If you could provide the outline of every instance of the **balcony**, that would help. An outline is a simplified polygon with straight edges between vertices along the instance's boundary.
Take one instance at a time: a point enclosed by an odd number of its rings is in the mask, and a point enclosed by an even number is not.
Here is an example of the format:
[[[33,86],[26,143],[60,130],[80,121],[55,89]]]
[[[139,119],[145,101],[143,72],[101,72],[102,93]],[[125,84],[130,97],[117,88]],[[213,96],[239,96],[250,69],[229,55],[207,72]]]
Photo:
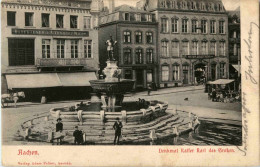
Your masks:
[[[37,67],[61,67],[78,66],[86,66],[89,59],[85,58],[48,58],[42,59],[44,58],[38,58],[36,63]]]

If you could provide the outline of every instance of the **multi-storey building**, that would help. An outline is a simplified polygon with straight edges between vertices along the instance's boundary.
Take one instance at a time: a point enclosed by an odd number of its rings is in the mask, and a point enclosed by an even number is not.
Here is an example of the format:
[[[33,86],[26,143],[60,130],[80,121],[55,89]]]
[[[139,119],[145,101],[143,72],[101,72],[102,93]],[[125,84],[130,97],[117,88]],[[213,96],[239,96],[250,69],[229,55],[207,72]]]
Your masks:
[[[206,81],[229,77],[228,32],[228,17],[221,0],[141,0],[138,4],[143,4],[142,8],[156,15],[156,20],[159,22],[158,51],[160,58],[159,75],[159,79],[161,87],[166,86],[175,86],[189,84],[194,84],[202,78],[206,78]]]
[[[240,44],[240,8],[235,9],[237,10],[232,11],[228,11],[228,22],[229,40],[229,52],[230,74],[230,78],[236,79],[237,78],[240,76],[240,67],[241,63]]]
[[[49,90],[53,88],[69,87],[70,93],[84,89],[84,87],[89,86],[88,79],[96,79],[95,72],[97,72],[99,67],[98,48],[98,31],[96,27],[98,27],[98,17],[100,12],[103,7],[103,0],[76,0],[72,1],[68,0],[3,0],[1,3],[2,7],[1,16],[1,24],[2,34],[1,43],[2,51],[1,55],[2,65],[2,92],[6,92],[9,89],[25,91],[26,95],[35,94],[39,91],[50,92],[55,94],[65,92],[69,89]],[[72,89],[76,87],[80,87],[83,89]]]
[[[122,76],[123,78],[136,80],[135,88],[146,88],[148,84],[153,82],[158,84],[158,67],[157,34],[158,34],[157,30],[158,24],[155,20],[155,15],[152,13],[132,7],[127,5],[123,5],[115,8],[113,6],[113,1],[110,1],[111,4],[109,8],[110,13],[104,15],[100,17],[99,35],[100,63],[102,67],[106,66],[107,54],[107,49],[105,44],[106,40],[110,39],[110,36],[112,36],[113,40],[117,41],[115,52],[115,56],[118,61],[118,65],[122,70]]]

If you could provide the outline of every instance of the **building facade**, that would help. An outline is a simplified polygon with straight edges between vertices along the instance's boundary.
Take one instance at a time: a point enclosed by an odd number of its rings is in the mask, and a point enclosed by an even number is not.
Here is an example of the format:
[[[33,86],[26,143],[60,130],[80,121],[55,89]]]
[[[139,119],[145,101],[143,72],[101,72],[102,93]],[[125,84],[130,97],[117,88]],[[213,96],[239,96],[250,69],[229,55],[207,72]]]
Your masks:
[[[229,40],[229,54],[230,72],[230,78],[235,79],[239,78],[241,69],[240,70],[241,62],[241,54],[240,50],[241,46],[240,41],[240,8],[235,9],[237,10],[232,11],[228,11],[228,18],[229,24],[228,22]]]
[[[159,23],[158,29],[159,33],[158,38],[158,52],[160,57],[159,76],[160,86],[162,87],[183,85],[190,84],[194,84],[204,78],[206,81],[219,79],[220,78],[229,78],[229,71],[228,34],[228,16],[223,5],[221,0],[193,0],[189,1],[185,0],[140,0],[144,2],[138,4],[143,4],[142,8],[155,14],[156,15],[156,19]]]
[[[155,20],[155,14],[126,5],[123,5],[114,9],[112,1],[110,8],[109,6],[110,13],[104,15],[100,17],[99,35],[100,63],[102,67],[101,69],[106,66],[107,54],[107,49],[105,44],[106,40],[110,39],[110,36],[112,36],[113,40],[117,41],[115,52],[115,56],[118,61],[118,65],[122,70],[122,78],[136,80],[135,88],[147,88],[147,84],[154,82],[158,85],[159,82],[158,77],[158,51],[157,34],[158,24]]]
[[[95,72],[99,70],[98,43],[98,22],[100,10],[103,8],[103,0],[77,0],[73,1],[65,0],[60,1],[54,0],[3,0],[1,3],[1,20],[2,36],[1,40],[2,54],[1,58],[2,62],[2,93],[7,92],[8,89],[30,89],[30,83],[27,83],[28,87],[10,86],[14,81],[8,79],[10,75],[14,76],[18,80],[23,75],[28,75],[28,82],[33,82],[37,78],[40,80],[44,80],[54,73],[68,73],[67,78],[64,74],[63,80],[71,80],[73,76],[80,75],[73,72]],[[56,85],[46,86],[44,82],[38,85],[37,89],[53,87],[58,87],[66,85],[70,87],[81,86],[86,86],[75,83],[62,83],[61,78],[58,78],[61,84]],[[36,74],[31,79],[28,74]]]

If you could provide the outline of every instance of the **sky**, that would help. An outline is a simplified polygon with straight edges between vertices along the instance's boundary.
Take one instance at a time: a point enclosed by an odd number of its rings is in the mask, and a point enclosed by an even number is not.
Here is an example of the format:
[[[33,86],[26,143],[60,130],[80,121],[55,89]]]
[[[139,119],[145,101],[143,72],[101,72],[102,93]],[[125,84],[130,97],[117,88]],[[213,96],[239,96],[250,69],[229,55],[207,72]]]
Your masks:
[[[222,1],[224,5],[226,10],[235,10],[236,8],[240,6],[240,0],[222,0]],[[140,0],[115,0],[115,6],[119,6],[123,4],[131,5],[132,6],[136,6],[136,2]],[[104,0],[105,6],[108,6],[108,0]]]

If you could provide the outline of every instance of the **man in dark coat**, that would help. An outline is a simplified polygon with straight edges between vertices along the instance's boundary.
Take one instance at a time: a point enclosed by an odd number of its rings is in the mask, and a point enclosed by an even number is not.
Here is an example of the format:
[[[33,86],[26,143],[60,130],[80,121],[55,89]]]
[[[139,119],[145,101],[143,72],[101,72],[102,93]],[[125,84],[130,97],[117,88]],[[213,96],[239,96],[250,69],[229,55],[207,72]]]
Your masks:
[[[119,139],[121,135],[121,130],[123,126],[121,122],[120,122],[118,117],[117,116],[116,121],[113,126],[113,128],[115,131],[114,146],[116,144],[116,140],[117,140],[117,144],[119,144]]]
[[[78,126],[75,126],[75,131],[73,132],[74,140],[74,144],[78,144],[79,145],[83,143],[83,135],[82,131],[78,130]]]

